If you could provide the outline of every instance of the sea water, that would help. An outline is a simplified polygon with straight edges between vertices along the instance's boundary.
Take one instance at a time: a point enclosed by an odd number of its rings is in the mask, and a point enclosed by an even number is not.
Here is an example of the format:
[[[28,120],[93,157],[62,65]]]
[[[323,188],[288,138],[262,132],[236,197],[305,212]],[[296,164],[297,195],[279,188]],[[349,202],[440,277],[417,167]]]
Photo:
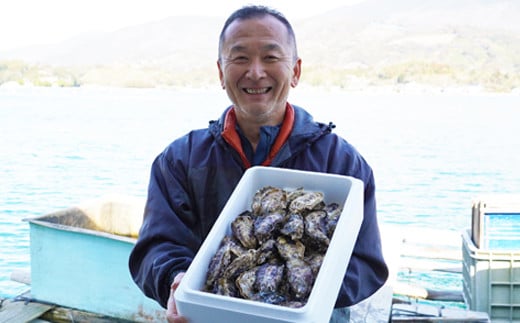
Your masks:
[[[28,290],[27,286],[10,280],[11,272],[30,268],[28,223],[23,219],[42,215],[112,193],[145,197],[151,163],[158,153],[175,138],[193,129],[207,127],[208,121],[218,118],[229,102],[224,91],[213,89],[149,89],[0,87],[0,297],[11,297]],[[519,94],[421,93],[405,94],[295,89],[290,98],[291,103],[304,107],[319,121],[336,125],[335,131],[355,146],[373,167],[376,180],[379,222],[412,230],[417,227],[459,232],[471,226],[471,201],[481,195],[520,192],[520,136],[517,129],[520,118],[520,98]],[[461,274],[415,273],[406,278],[434,287],[461,289]]]

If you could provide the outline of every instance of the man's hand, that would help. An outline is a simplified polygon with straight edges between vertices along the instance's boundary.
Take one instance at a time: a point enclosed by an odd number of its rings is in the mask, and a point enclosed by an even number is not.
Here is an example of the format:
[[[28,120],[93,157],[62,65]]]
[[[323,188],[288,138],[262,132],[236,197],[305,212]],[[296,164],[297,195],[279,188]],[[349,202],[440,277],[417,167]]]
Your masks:
[[[183,272],[176,275],[173,282],[171,286],[169,299],[168,299],[166,315],[167,315],[167,321],[170,323],[188,323],[188,320],[186,318],[179,315],[176,306],[174,297],[174,293],[177,288],[179,285],[185,273]]]

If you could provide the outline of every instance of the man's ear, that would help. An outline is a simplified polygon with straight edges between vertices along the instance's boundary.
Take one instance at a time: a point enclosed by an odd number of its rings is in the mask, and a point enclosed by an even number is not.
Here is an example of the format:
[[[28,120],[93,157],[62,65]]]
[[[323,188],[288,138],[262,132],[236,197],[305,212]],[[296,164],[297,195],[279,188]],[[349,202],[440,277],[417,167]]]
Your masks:
[[[301,62],[302,62],[301,58],[298,58],[293,67],[293,74],[292,79],[290,84],[293,88],[297,86],[301,75]]]
[[[217,65],[219,73],[219,78],[221,83],[222,89],[225,89],[224,75],[223,74],[222,68],[220,62],[220,60],[217,60]]]

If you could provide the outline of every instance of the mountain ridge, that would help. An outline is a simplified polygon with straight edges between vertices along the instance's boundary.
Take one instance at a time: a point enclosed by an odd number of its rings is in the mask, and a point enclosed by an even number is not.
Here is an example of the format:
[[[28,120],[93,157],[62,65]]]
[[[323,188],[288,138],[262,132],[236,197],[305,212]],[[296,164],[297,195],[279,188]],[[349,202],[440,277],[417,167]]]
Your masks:
[[[412,0],[401,0],[390,3],[377,0],[365,0],[355,5],[342,7],[325,13],[294,21],[299,53],[303,60],[304,71],[310,84],[345,86],[362,79],[375,84],[391,82],[422,82],[475,84],[505,82],[505,90],[520,87],[520,20],[520,2],[511,0],[440,0],[435,2],[422,3]],[[74,68],[80,83],[99,82],[96,78],[110,78],[111,73],[128,69],[140,72],[132,77],[155,75],[150,83],[164,82],[171,85],[182,79],[182,83],[208,83],[207,74],[211,73],[211,82],[214,82],[218,45],[218,35],[225,18],[215,17],[174,16],[161,20],[123,28],[113,32],[81,35],[58,44],[15,50],[0,54],[0,60],[15,59],[29,63]],[[168,73],[176,76],[167,78]]]

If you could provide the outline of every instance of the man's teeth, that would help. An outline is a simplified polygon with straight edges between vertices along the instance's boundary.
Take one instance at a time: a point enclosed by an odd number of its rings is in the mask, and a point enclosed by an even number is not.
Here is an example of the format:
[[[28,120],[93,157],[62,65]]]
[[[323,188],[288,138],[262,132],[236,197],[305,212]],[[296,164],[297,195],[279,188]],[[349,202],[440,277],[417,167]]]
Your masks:
[[[268,93],[266,92],[270,89],[267,87],[265,88],[247,88],[245,89],[248,94],[261,94]]]

